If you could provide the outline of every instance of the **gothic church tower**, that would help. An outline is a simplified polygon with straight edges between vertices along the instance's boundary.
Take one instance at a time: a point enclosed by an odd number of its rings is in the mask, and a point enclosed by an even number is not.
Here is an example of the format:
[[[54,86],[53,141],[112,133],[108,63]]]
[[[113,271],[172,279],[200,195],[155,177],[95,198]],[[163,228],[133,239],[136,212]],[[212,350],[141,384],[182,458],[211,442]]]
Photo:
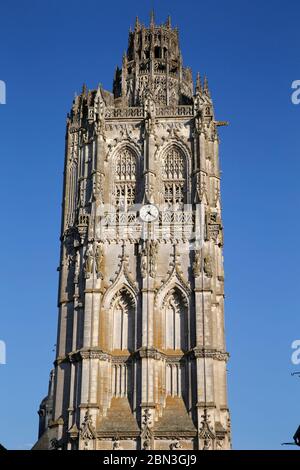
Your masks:
[[[226,390],[226,363],[228,358],[224,336],[224,309],[223,234],[220,199],[219,141],[217,127],[225,123],[216,121],[207,80],[203,84],[198,73],[195,89],[191,70],[183,66],[177,29],[172,28],[170,20],[157,27],[152,14],[149,28],[136,21],[134,31],[130,32],[127,53],[123,56],[122,68],[116,68],[112,93],[99,86],[95,91],[84,88],[75,99],[67,121],[61,247],[57,352],[48,395],[41,403],[39,440],[34,448],[91,449],[230,449],[230,423]]]

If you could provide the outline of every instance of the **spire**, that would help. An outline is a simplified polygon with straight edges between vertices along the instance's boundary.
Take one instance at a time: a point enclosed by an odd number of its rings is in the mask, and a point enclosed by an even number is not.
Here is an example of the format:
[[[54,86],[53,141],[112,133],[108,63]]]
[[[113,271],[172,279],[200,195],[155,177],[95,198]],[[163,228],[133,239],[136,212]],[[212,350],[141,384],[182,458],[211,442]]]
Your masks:
[[[136,16],[135,26],[135,30],[139,30],[140,28],[140,24],[138,16]]]
[[[82,88],[82,95],[84,95],[84,97],[87,93],[87,87],[85,83],[83,83]]]
[[[150,26],[153,27],[154,27],[155,23],[155,18],[154,9],[152,9],[150,15]]]
[[[197,72],[196,83],[196,92],[197,92],[201,93],[202,91],[202,87],[200,74],[201,73]]]
[[[206,76],[204,78],[204,91],[208,97],[209,95],[210,97],[210,93],[208,84],[208,80]]]
[[[169,28],[171,28],[171,17],[172,16],[168,15],[166,23],[166,26]]]

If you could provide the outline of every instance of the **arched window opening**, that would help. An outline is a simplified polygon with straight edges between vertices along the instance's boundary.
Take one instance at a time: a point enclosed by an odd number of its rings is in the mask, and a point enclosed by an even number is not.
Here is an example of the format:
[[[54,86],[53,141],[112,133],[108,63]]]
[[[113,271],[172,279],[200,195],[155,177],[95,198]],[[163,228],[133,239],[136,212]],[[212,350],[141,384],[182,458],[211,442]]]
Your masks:
[[[161,58],[161,48],[158,46],[157,45],[154,49],[154,57],[157,58]]]
[[[115,176],[115,202],[117,210],[120,211],[121,210],[126,211],[135,203],[136,193],[136,166],[137,166],[135,154],[128,148],[124,148],[117,157],[116,161]]]
[[[184,203],[186,174],[185,161],[184,157],[181,151],[175,147],[173,147],[168,150],[163,160],[163,173],[164,195],[164,201],[167,206],[171,208],[178,209],[183,208]]]
[[[124,289],[118,293],[113,308],[113,344],[112,346],[113,350],[126,350],[130,351],[134,350],[135,327],[134,308],[130,295]]]
[[[170,295],[165,303],[165,348],[173,350],[183,350],[183,351],[187,349],[187,315],[185,302],[181,294],[175,289]]]

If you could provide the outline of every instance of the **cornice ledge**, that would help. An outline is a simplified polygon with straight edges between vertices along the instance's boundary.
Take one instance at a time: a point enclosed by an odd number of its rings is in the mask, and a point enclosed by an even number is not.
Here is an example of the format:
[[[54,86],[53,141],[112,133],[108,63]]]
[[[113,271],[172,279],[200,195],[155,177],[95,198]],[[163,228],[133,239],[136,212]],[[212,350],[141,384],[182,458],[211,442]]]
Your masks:
[[[211,358],[216,360],[223,361],[227,362],[230,356],[228,352],[221,351],[216,349],[215,349],[214,349],[194,348],[193,350],[195,358]]]

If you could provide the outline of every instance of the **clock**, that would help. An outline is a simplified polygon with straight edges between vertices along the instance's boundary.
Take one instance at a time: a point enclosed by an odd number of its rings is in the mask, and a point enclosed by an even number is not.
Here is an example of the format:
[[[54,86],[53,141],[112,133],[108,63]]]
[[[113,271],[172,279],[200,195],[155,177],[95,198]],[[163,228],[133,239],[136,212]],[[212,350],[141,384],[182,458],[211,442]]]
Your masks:
[[[151,222],[155,221],[158,217],[159,215],[159,211],[157,207],[155,205],[151,204],[147,204],[143,206],[142,207],[139,212],[140,218],[145,222]]]

